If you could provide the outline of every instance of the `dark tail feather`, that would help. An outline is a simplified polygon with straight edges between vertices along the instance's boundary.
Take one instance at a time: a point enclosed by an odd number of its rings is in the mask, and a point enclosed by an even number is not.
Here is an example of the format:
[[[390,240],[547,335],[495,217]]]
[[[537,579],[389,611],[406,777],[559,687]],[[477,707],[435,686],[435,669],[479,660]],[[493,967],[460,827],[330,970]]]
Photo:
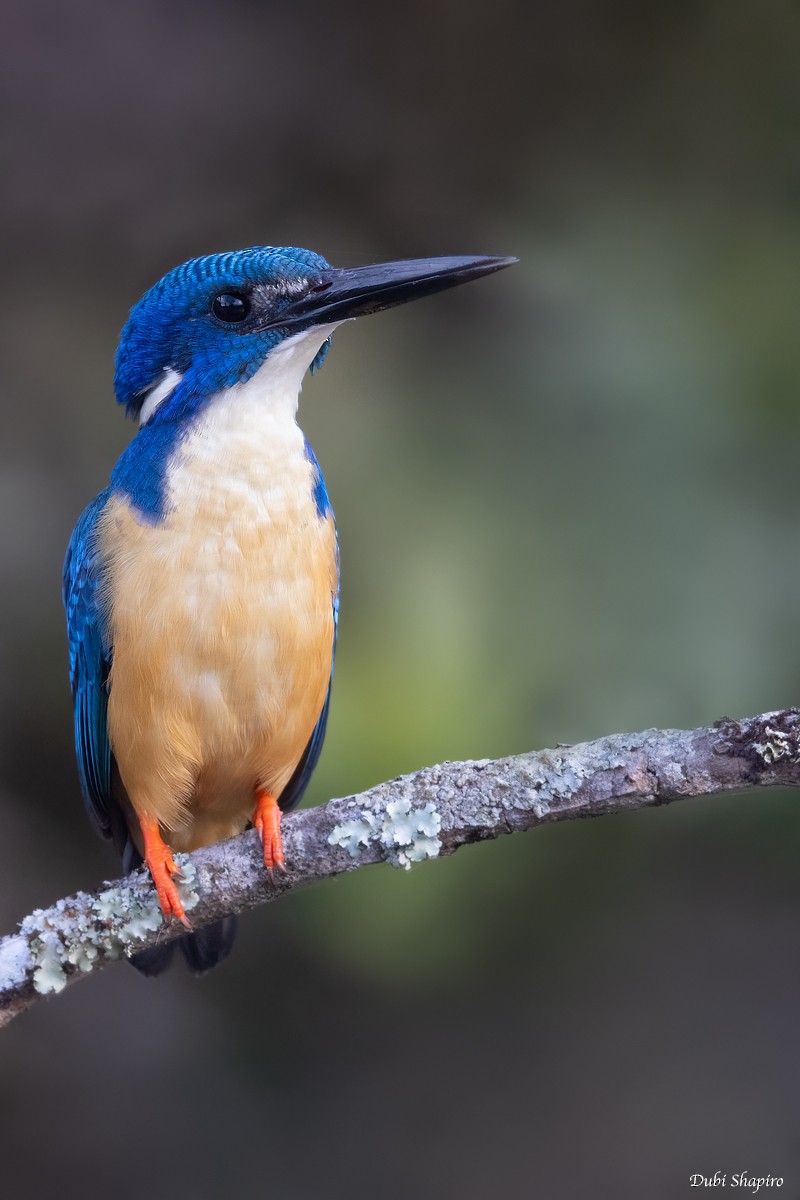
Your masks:
[[[172,942],[162,946],[155,946],[131,956],[129,960],[134,967],[142,974],[148,977],[154,977],[160,975],[171,963],[176,943]]]
[[[155,946],[131,956],[129,961],[139,972],[148,977],[158,976],[171,965],[175,948],[180,948],[191,972],[197,976],[201,976],[222,962],[229,954],[235,939],[238,924],[236,916],[230,916],[195,932],[187,934],[163,946]]]
[[[235,940],[238,922],[236,916],[232,915],[224,918],[193,933],[182,936],[175,944],[179,946],[192,973],[199,976],[214,968],[228,956]]]

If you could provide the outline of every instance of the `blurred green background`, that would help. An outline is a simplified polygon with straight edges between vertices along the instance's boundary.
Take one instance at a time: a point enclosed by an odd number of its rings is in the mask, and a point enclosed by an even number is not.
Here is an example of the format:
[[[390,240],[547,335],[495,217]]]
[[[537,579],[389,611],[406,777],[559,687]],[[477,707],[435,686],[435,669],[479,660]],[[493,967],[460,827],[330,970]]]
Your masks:
[[[309,245],[338,265],[433,254],[518,254],[520,266],[465,289],[346,327],[302,397],[301,420],[323,466],[339,523],[343,571],[341,631],[329,739],[306,802],[317,803],[443,758],[489,757],[653,725],[685,727],[798,702],[800,274],[799,11],[792,2],[538,2],[278,5],[245,0],[123,4],[10,1],[2,18],[0,457],[0,913],[4,932],[33,907],[116,874],[115,859],[84,822],[73,761],[59,569],[73,523],[131,435],[110,390],[116,338],[131,303],[167,269],[190,255],[258,243]],[[376,867],[248,915],[233,959],[200,983],[178,971],[154,983],[119,965],[22,1018],[0,1037],[0,1151],[9,1196],[321,1196],[673,1197],[687,1195],[692,1172],[784,1175],[785,1194],[800,1195],[796,1094],[800,832],[794,795],[759,794],[565,825],[479,847],[404,874]]]

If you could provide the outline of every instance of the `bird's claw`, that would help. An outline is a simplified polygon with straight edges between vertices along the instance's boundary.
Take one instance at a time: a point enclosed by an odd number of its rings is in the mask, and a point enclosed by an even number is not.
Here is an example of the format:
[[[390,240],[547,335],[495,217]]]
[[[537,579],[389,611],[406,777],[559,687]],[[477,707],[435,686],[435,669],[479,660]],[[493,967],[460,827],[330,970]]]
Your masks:
[[[264,865],[272,882],[274,882],[274,869],[285,874],[285,859],[281,831],[281,811],[274,797],[268,792],[258,792],[256,806],[253,823],[262,841]]]
[[[157,821],[139,817],[144,838],[145,852],[145,862],[151,874],[165,921],[175,917],[190,931],[192,926],[187,917],[176,885],[172,877],[183,878],[181,870],[175,862],[170,849],[162,839]]]

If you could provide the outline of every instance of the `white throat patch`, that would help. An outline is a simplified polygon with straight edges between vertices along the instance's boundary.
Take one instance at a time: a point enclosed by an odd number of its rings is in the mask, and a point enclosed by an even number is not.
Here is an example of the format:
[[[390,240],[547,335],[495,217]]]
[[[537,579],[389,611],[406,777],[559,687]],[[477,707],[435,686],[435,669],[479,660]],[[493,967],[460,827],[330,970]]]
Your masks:
[[[274,410],[289,408],[293,417],[296,413],[298,399],[304,376],[323,344],[341,322],[318,326],[286,338],[271,351],[258,371],[248,383],[240,386],[263,394],[265,403],[269,403]]]

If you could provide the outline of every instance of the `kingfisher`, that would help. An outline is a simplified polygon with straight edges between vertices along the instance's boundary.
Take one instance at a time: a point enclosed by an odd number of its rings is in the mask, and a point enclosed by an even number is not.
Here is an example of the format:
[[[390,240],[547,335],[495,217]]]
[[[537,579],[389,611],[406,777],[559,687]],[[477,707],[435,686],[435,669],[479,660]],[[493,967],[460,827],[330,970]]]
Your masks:
[[[235,917],[193,932],[175,881],[180,874],[174,856],[240,833],[251,823],[260,834],[265,868],[271,873],[284,865],[280,815],[299,803],[320,755],[328,716],[339,607],[339,553],[333,513],[318,460],[295,420],[303,376],[322,365],[334,330],[343,322],[451,287],[509,266],[516,258],[451,256],[336,269],[317,253],[294,247],[259,246],[195,258],[166,273],[131,310],[116,354],[114,386],[117,400],[140,427],[111,472],[109,485],[87,506],[72,534],[65,561],[63,596],[67,618],[76,751],[83,800],[96,830],[116,845],[125,873],[147,864],[165,921],[176,919],[188,930],[178,941],[191,970],[201,974],[228,955],[235,932]],[[175,942],[136,954],[132,962],[145,974],[158,974],[169,962]]]

